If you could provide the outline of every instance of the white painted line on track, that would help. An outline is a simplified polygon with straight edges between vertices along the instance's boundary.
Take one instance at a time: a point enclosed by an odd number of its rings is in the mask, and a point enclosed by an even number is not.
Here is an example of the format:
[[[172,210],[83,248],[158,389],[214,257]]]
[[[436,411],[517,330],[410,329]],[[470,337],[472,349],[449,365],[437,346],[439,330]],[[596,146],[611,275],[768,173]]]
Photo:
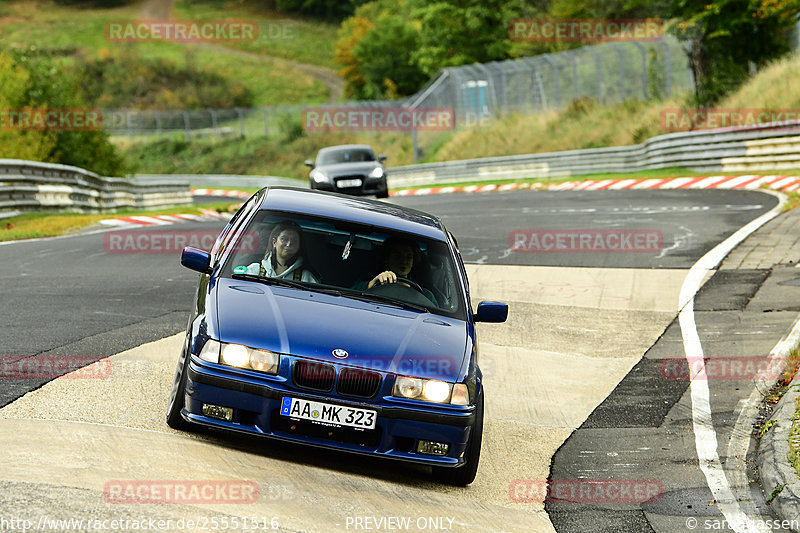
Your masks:
[[[746,513],[758,514],[758,511],[749,495],[749,483],[747,478],[745,462],[751,438],[751,431],[754,423],[757,418],[762,399],[766,392],[754,387],[749,397],[740,401],[741,410],[736,422],[728,444],[726,465],[728,476],[732,481],[733,487],[742,489],[737,499],[746,508]],[[800,341],[800,315],[798,315],[789,333],[782,338],[773,348],[768,356],[769,362],[767,368],[784,368],[788,356],[792,350]],[[733,465],[729,464],[732,460],[737,464]]]
[[[692,405],[692,418],[699,465],[706,478],[707,483],[717,502],[718,507],[732,529],[738,533],[748,533],[752,532],[767,533],[768,530],[757,527],[759,523],[751,519],[741,508],[734,494],[721,464],[717,448],[718,442],[716,432],[714,428],[710,403],[710,394],[706,374],[703,348],[698,334],[693,311],[694,299],[706,276],[713,269],[741,242],[764,224],[778,215],[787,200],[786,196],[779,193],[772,193],[780,198],[777,206],[741,228],[698,260],[692,267],[687,275],[681,288],[679,300],[679,320],[686,358],[691,372],[690,388]]]

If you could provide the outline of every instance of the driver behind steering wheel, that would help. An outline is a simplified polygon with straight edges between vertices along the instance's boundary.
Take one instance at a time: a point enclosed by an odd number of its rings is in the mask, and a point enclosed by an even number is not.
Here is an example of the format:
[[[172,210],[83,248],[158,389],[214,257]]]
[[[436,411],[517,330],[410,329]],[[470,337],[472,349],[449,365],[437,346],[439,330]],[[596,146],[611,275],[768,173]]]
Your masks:
[[[393,236],[386,239],[383,243],[380,251],[381,265],[385,269],[366,283],[366,288],[370,289],[377,285],[382,285],[398,283],[403,286],[411,286],[401,280],[398,282],[398,278],[408,278],[414,266],[422,260],[422,253],[418,246],[412,241]],[[433,303],[438,306],[437,300],[431,291],[421,286],[424,295]],[[364,281],[358,284],[363,286]]]

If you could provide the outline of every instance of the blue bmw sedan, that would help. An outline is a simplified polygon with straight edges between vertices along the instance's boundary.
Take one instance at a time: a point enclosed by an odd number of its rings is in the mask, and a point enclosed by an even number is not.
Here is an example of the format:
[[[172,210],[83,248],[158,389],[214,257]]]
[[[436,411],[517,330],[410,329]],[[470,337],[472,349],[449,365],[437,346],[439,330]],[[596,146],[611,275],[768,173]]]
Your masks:
[[[480,456],[484,398],[474,323],[506,321],[508,309],[504,303],[482,302],[472,311],[468,282],[455,238],[430,214],[382,202],[317,191],[273,187],[260,190],[245,203],[222,232],[210,252],[186,247],[181,263],[201,275],[170,398],[166,422],[173,428],[186,430],[204,426],[432,466],[435,477],[446,484],[465,485],[474,481]]]

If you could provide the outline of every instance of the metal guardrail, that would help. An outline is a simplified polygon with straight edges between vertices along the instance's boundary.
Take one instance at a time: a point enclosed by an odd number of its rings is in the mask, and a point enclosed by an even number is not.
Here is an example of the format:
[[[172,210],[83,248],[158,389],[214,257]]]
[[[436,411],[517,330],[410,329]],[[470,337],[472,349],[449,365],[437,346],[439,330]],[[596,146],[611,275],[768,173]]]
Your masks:
[[[206,175],[176,174],[135,174],[134,178],[138,183],[156,184],[165,182],[185,184],[194,188],[214,188],[237,187],[260,188],[268,186],[284,186],[308,188],[308,179],[297,179],[282,177],[270,176],[210,174]]]
[[[80,168],[65,165],[0,158],[0,211],[51,210],[73,210],[85,212],[113,211],[123,208],[144,209],[178,205],[190,205],[192,201],[188,186],[182,183],[163,182],[155,184],[147,184],[120,178],[103,177]]]
[[[475,159],[392,167],[387,172],[390,188],[460,181],[476,181],[500,179],[554,178],[585,174],[613,172],[626,172],[673,167],[683,167],[698,171],[724,171],[775,170],[800,167],[800,122],[763,124],[728,130],[710,130],[674,133],[654,137],[638,145]]]

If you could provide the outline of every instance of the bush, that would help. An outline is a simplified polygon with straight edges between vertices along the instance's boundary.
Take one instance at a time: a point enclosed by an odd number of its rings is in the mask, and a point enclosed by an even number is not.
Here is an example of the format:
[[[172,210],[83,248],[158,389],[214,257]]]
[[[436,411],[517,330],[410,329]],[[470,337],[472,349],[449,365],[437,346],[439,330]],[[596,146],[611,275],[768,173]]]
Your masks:
[[[2,155],[6,157],[36,160],[78,166],[105,176],[121,175],[127,172],[123,160],[109,140],[107,133],[101,130],[68,131],[56,129],[42,130],[31,129],[19,130],[4,131]],[[22,108],[88,110],[93,108],[82,99],[76,78],[60,70],[50,58],[28,56],[25,51],[16,50],[13,54],[0,53],[0,68],[6,78],[0,85],[0,101],[7,104],[6,109]]]
[[[278,120],[279,140],[283,143],[290,143],[304,136],[305,132],[302,121],[300,118],[287,111],[285,114],[281,114]]]
[[[76,72],[80,71],[82,91],[86,100],[104,108],[164,109],[177,108],[186,109],[248,107],[253,106],[253,94],[239,82],[230,82],[217,74],[195,67],[192,55],[187,55],[184,67],[163,59],[142,58],[130,51],[111,53],[104,50],[102,56],[75,66]]]

